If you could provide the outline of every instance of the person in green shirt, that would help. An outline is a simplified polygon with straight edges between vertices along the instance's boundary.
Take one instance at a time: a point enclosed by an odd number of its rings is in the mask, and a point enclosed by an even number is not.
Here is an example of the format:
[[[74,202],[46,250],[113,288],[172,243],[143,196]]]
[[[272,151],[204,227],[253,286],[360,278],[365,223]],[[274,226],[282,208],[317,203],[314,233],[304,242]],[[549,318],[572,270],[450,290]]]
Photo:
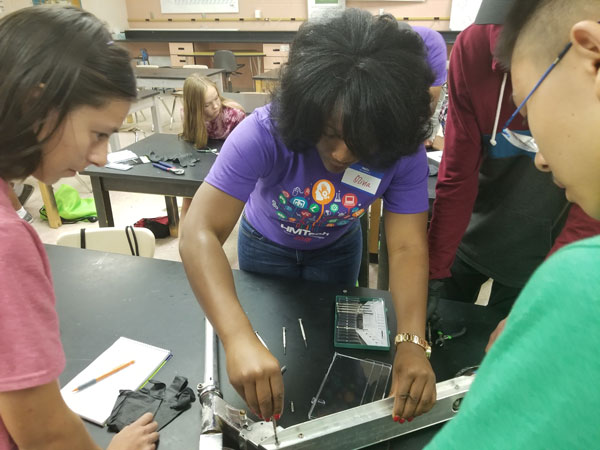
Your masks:
[[[593,237],[570,245],[559,251],[538,268],[518,298],[503,331],[486,356],[458,413],[434,438],[426,449],[583,449],[600,448],[600,420],[597,413],[600,402],[600,358],[597,354],[600,342],[600,237]],[[578,204],[593,218],[600,218],[600,62],[600,0],[529,0],[516,2],[509,13],[496,52],[499,59],[511,69],[516,111],[526,117],[535,140],[509,134],[508,138],[518,140],[536,154],[535,163],[540,170],[552,173],[555,183],[564,189],[567,199]]]

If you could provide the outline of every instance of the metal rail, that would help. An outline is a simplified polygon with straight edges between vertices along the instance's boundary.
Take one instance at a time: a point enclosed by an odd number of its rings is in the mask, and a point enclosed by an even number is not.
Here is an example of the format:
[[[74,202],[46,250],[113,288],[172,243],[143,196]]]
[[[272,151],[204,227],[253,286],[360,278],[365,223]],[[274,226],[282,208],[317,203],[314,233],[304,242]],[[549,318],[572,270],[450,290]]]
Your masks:
[[[199,441],[199,449],[204,450],[222,450],[222,445],[223,437],[216,410],[216,401],[219,400],[224,403],[222,396],[218,388],[218,340],[213,328],[209,321],[205,317],[205,341],[204,382],[198,385],[198,393],[202,407],[201,414],[201,433]]]
[[[243,450],[251,450],[306,449],[321,448],[345,450],[362,448],[397,437],[450,420],[458,411],[461,401],[469,389],[474,377],[469,375],[437,383],[437,401],[432,410],[400,426],[392,422],[393,399],[389,398],[374,402],[285,428],[277,427],[279,443],[275,442],[272,424],[262,421],[255,422],[247,418],[245,411],[232,408],[219,396],[209,392],[200,397],[203,402],[207,400],[217,418],[220,431],[238,442],[239,448]],[[217,447],[200,446],[200,450],[212,449]]]

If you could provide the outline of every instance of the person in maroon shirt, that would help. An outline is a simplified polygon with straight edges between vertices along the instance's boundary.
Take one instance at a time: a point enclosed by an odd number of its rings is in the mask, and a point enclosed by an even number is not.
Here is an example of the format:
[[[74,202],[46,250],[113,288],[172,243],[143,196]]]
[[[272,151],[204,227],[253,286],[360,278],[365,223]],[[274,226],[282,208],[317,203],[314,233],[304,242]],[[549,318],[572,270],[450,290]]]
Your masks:
[[[514,301],[536,267],[553,251],[570,242],[600,233],[600,222],[589,217],[577,205],[572,205],[565,199],[563,190],[553,184],[551,174],[538,172],[533,165],[533,154],[510,144],[501,134],[502,127],[514,110],[510,73],[504,70],[493,55],[506,12],[514,0],[484,0],[475,23],[459,34],[451,54],[449,70],[449,99],[443,158],[440,165],[429,235],[430,271],[430,299],[441,297],[460,301],[475,302],[481,286],[489,278],[494,279],[489,304],[508,313]],[[528,132],[527,122],[518,116],[509,128]]]

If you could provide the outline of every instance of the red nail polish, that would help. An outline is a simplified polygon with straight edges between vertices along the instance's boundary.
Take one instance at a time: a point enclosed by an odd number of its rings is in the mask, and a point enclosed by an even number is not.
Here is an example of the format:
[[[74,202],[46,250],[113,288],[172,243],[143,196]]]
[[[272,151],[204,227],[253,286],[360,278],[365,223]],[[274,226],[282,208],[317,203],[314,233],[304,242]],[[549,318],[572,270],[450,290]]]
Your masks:
[[[266,418],[265,420],[266,422],[270,422],[270,418]]]
[[[400,418],[399,421],[401,424],[405,423],[405,419],[404,418]]]
[[[413,422],[411,421],[415,418],[413,417],[407,419],[408,422]]]
[[[257,414],[260,419],[263,420],[265,419],[261,416],[263,415]]]
[[[281,415],[280,414],[276,414],[273,416],[275,420],[280,420]]]
[[[396,422],[398,422],[400,418],[398,417],[400,416],[393,416],[393,420]]]

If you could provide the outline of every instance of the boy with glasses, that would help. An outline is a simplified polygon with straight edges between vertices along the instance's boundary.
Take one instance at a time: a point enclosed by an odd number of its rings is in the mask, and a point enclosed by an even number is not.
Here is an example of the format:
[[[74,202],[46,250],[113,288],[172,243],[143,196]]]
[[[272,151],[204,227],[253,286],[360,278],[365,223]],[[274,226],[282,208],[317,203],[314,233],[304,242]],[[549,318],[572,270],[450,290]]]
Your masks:
[[[457,416],[437,435],[428,448],[452,449],[485,448],[525,448],[529,449],[568,448],[597,448],[600,437],[597,415],[600,393],[597,383],[600,378],[600,359],[596,354],[600,341],[598,322],[600,315],[600,236],[569,245],[552,256],[534,273],[515,304],[503,333],[487,355]],[[596,137],[600,118],[600,23],[600,2],[596,0],[531,0],[515,2],[505,24],[497,52],[500,60],[511,66],[515,102],[521,115],[527,118],[537,149],[535,163],[540,170],[551,173],[555,183],[565,189],[567,199],[577,203],[590,216],[600,220],[600,143]]]

